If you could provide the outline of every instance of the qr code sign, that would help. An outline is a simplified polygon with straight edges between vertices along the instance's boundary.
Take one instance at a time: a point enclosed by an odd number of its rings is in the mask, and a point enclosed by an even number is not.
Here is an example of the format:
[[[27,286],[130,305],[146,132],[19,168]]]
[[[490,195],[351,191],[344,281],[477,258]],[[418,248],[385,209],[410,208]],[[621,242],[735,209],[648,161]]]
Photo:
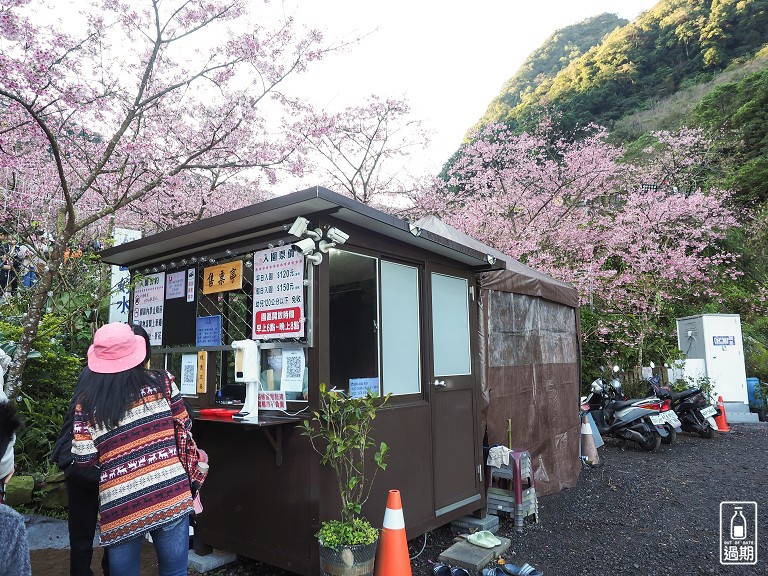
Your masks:
[[[285,377],[294,379],[298,379],[302,376],[303,366],[303,359],[298,356],[287,356],[287,362],[285,366]]]
[[[191,364],[185,364],[183,367],[182,382],[193,382],[195,379],[195,372],[196,366]]]

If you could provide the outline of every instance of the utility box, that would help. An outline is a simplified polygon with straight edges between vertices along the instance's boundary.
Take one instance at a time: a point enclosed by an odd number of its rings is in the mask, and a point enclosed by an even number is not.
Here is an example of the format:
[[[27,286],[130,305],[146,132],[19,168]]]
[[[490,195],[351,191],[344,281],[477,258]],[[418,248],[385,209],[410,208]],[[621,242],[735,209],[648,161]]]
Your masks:
[[[740,316],[736,314],[705,314],[677,319],[678,348],[686,355],[685,376],[695,377],[707,376],[714,385],[714,397],[722,396],[725,402],[748,403],[744,355]]]

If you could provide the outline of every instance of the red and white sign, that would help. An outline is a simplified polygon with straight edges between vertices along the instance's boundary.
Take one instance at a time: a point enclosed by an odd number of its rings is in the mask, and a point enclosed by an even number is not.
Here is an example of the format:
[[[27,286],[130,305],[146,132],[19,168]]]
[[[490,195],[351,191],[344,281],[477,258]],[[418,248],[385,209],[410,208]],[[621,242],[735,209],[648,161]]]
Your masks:
[[[304,257],[286,245],[256,252],[254,256],[254,296],[253,339],[295,338],[304,336]]]
[[[258,406],[259,410],[266,409],[286,410],[286,399],[284,391],[258,391]]]

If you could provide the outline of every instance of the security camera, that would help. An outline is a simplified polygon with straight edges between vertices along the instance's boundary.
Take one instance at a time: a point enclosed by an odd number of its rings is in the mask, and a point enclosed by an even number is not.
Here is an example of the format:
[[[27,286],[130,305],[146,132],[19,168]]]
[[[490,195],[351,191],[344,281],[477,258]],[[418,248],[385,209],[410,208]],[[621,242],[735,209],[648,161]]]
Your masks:
[[[308,229],[309,222],[306,218],[299,216],[294,222],[288,232],[290,234],[300,238],[306,236],[316,241],[322,237],[322,232],[319,228],[314,230]]]
[[[339,244],[344,244],[349,237],[349,235],[335,227],[331,227],[327,233],[327,238],[331,241],[321,240],[318,247],[321,253],[327,253],[332,248]]]
[[[349,236],[348,234],[335,227],[330,227],[325,236],[332,242],[336,244],[344,244],[348,240]]]
[[[304,238],[299,240],[291,245],[294,250],[301,252],[304,256],[308,256],[314,252],[316,248],[314,240],[310,238]]]
[[[291,227],[288,232],[290,234],[300,238],[304,235],[304,232],[308,229],[309,222],[305,217],[298,216]]]

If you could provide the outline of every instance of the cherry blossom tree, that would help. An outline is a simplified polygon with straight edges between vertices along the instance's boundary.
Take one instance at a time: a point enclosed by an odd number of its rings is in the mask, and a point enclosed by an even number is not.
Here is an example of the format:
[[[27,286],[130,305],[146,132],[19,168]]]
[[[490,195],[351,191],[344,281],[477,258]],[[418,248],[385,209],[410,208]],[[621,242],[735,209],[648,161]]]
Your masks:
[[[644,347],[649,336],[671,337],[667,313],[674,303],[693,298],[712,298],[719,278],[736,275],[734,255],[723,251],[719,244],[736,221],[726,206],[728,195],[722,191],[693,189],[687,184],[695,179],[708,149],[698,134],[689,131],[655,134],[655,147],[649,147],[639,165],[624,161],[625,150],[608,143],[605,129],[589,126],[577,141],[557,138],[550,123],[544,121],[536,134],[515,135],[502,125],[490,125],[467,145],[444,181],[439,180],[415,198],[414,215],[436,214],[457,228],[543,272],[576,285],[583,302],[599,308],[600,319],[593,332],[583,336],[614,346],[635,349],[635,363],[642,365]],[[671,178],[686,185],[684,194]],[[672,160],[676,160],[676,171],[670,170]]]
[[[289,18],[274,29],[250,23],[249,2],[242,0],[137,1],[95,0],[84,4],[68,26],[50,22],[54,4],[24,0],[0,0],[0,172],[8,176],[0,193],[5,213],[23,233],[44,227],[51,234],[40,279],[23,322],[23,332],[5,385],[13,392],[17,388],[52,285],[63,264],[68,244],[94,229],[106,231],[108,223],[136,222],[152,206],[163,214],[152,226],[166,226],[174,208],[187,207],[182,219],[192,219],[214,205],[216,210],[230,209],[251,201],[243,190],[260,190],[262,182],[274,183],[278,169],[300,174],[304,166],[303,137],[274,119],[289,111],[295,120],[294,101],[279,90],[282,81],[327,53],[318,31],[298,31]],[[236,193],[216,194],[231,177],[240,180]],[[183,223],[176,214],[174,224]]]
[[[433,185],[415,198],[415,214],[432,213],[445,219],[463,231],[530,265],[552,267],[552,262],[540,262],[539,257],[542,247],[567,247],[568,238],[575,239],[571,251],[585,250],[579,260],[585,260],[600,235],[592,228],[583,229],[586,206],[601,207],[610,197],[620,170],[619,161],[623,150],[606,143],[607,132],[601,128],[591,126],[578,142],[553,138],[553,126],[544,122],[537,133],[516,135],[500,124],[492,124],[473,137],[450,170],[447,181],[436,180]],[[588,244],[583,241],[590,236],[595,236]],[[597,209],[593,215],[602,215]]]
[[[319,158],[313,163],[325,174],[329,187],[347,195],[364,204],[384,201],[385,197],[411,195],[414,176],[406,171],[403,158],[426,147],[429,138],[419,121],[409,117],[410,110],[406,101],[395,99],[383,99],[373,95],[362,105],[349,107],[340,112],[325,112],[314,115],[312,124],[302,128],[303,136]]]

